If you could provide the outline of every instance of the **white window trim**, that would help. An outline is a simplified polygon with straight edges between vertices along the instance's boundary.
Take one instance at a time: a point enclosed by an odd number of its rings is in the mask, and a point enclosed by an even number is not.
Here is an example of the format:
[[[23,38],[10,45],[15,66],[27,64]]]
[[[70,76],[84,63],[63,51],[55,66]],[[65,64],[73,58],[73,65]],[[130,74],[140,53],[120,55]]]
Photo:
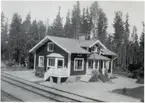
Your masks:
[[[57,59],[57,63],[56,67],[58,68],[58,60],[62,60],[63,61],[63,65],[62,68],[64,68],[64,58],[55,58]]]
[[[42,66],[40,66],[40,58],[43,57],[43,65],[44,63],[44,56],[39,56],[38,67],[44,67],[44,65]]]
[[[53,57],[48,57],[47,60],[47,67],[56,67],[56,58]],[[55,64],[54,66],[50,66],[49,63],[49,59],[51,58],[52,59],[53,58],[55,61],[54,65]]]
[[[83,71],[84,69],[84,58],[75,58],[74,61],[74,71]],[[75,66],[75,61],[77,60],[82,60],[82,69],[76,69]]]
[[[54,51],[54,43],[52,42],[48,42],[47,45],[47,51],[49,52],[53,52]],[[49,46],[51,43],[53,46],[53,50],[51,50],[50,51]]]

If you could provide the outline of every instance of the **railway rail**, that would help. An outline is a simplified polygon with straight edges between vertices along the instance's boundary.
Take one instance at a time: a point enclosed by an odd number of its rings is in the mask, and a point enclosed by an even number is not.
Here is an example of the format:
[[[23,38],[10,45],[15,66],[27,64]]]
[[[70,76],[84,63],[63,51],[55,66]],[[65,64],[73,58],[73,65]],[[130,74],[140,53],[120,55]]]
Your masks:
[[[1,101],[3,102],[10,101],[11,99],[11,103],[13,100],[13,102],[17,102],[15,101],[20,102],[24,102],[24,101],[6,92],[2,90],[1,91]],[[7,99],[5,99],[6,96]]]
[[[6,73],[2,72],[1,75],[1,80],[11,84],[19,87],[32,92],[42,96],[43,97],[48,98],[53,101],[60,102],[102,102],[102,101],[90,98],[75,94],[64,91],[63,91],[49,87],[43,86],[39,84],[33,83],[29,81],[16,77]]]

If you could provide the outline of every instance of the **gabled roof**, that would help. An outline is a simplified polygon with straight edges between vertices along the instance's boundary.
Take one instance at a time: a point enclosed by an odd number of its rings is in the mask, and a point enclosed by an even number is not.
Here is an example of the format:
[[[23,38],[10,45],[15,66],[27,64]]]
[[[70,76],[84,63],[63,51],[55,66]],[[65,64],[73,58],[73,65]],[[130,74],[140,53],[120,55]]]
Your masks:
[[[89,47],[97,41],[99,40],[80,40],[80,46],[85,47]]]
[[[101,51],[102,51],[104,55],[112,55],[116,56],[117,54],[113,52],[108,49],[101,49]]]
[[[96,39],[97,40],[80,40],[80,46],[83,47],[89,47],[89,48],[93,46],[97,43],[98,43],[105,49],[106,49],[105,45],[100,42],[100,41]]]
[[[72,39],[60,37],[48,36],[47,36],[43,39],[30,50],[29,52],[34,52],[35,51],[41,46],[49,40],[50,40],[60,47],[64,50],[69,53],[78,53],[91,54],[89,52],[80,47],[79,42],[77,39]]]
[[[98,60],[110,60],[110,59],[104,56],[97,54],[93,54],[89,56],[88,59],[92,59],[95,60],[93,59]]]

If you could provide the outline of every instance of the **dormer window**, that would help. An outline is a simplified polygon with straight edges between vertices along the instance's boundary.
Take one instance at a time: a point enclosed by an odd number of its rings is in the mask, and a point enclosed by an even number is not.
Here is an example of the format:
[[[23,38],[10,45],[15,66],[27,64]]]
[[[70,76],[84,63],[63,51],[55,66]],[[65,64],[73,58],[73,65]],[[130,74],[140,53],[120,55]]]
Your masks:
[[[94,46],[91,48],[91,52],[95,52],[96,48],[96,46]]]
[[[100,54],[101,53],[100,48],[99,46],[97,49],[97,53]]]
[[[47,47],[47,51],[52,52],[54,51],[54,43],[50,42],[49,42]]]

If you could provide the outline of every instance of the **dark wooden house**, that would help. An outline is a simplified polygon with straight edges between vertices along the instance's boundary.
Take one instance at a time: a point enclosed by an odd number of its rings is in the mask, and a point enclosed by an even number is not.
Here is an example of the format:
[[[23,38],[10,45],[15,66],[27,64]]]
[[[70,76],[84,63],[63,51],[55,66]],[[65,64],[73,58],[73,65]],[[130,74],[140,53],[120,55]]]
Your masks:
[[[43,39],[30,50],[29,52],[34,54],[34,71],[43,76],[44,76],[44,80],[50,79],[57,78],[58,82],[60,82],[62,78],[66,78],[70,76],[82,75],[89,74],[93,71],[91,70],[102,68],[100,69],[107,68],[110,73],[112,73],[113,64],[113,60],[117,58],[117,54],[116,54],[109,50],[98,40],[83,40],[71,39],[67,38],[50,36],[47,36]]]

